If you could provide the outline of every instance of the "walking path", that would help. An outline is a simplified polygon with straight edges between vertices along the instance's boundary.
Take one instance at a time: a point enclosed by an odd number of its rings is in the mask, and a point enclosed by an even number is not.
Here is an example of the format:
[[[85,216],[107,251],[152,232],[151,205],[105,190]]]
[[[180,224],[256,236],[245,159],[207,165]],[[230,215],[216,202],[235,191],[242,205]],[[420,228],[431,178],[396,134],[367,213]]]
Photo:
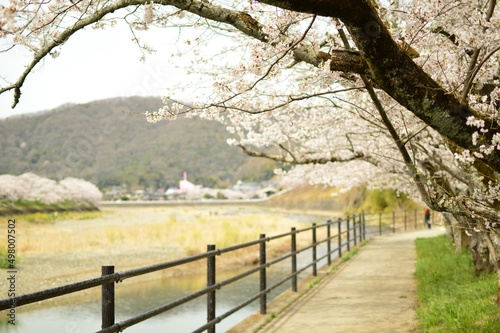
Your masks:
[[[415,240],[420,237],[432,237],[445,232],[440,228],[431,229],[380,237],[373,239],[337,271],[326,275],[319,285],[301,296],[267,324],[259,333],[326,333],[344,332],[361,333],[369,332],[386,333],[415,332],[416,322],[416,284],[414,276],[416,259]],[[256,323],[265,319],[265,315],[256,315],[228,332],[233,333],[254,332]],[[268,310],[268,315],[272,311],[282,311],[276,308]],[[282,307],[284,301],[276,300]],[[287,295],[288,300],[296,296]]]

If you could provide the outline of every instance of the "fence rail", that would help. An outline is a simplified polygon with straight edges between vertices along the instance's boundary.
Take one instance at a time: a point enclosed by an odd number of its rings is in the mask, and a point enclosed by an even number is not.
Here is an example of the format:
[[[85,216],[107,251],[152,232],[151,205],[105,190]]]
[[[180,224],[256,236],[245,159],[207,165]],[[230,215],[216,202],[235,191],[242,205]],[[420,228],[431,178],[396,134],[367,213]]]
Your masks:
[[[313,276],[317,276],[317,264],[325,259],[330,266],[333,257],[341,257],[344,251],[350,251],[351,246],[356,246],[368,237],[401,231],[413,230],[424,227],[423,220],[419,221],[416,211],[409,215],[406,211],[397,213],[360,214],[323,222],[299,229],[293,228],[289,232],[269,237],[262,233],[257,240],[219,249],[213,244],[208,244],[206,252],[176,260],[114,273],[114,266],[102,266],[102,276],[95,278],[8,299],[0,300],[0,310],[5,310],[101,286],[102,290],[102,320],[100,333],[120,332],[129,327],[203,296],[207,297],[207,322],[192,332],[204,332],[215,333],[217,324],[239,310],[258,300],[260,304],[260,313],[265,314],[267,310],[267,294],[288,282],[292,291],[297,292],[298,275],[310,269]],[[202,260],[206,261],[207,273],[207,283],[205,288],[120,322],[115,323],[115,284],[134,277],[175,267]],[[259,273],[259,292],[224,313],[217,316],[216,309],[216,291],[255,273]],[[255,246],[259,246],[259,264],[241,273],[219,282],[216,277],[217,265],[216,257],[228,253]],[[290,274],[271,286],[267,286],[267,269],[286,260],[290,262]],[[288,238],[291,251],[276,258],[268,258],[268,248],[277,241],[285,242]],[[310,251],[311,259],[301,269],[297,268],[297,255]],[[296,237],[301,233],[311,239],[300,248]],[[319,246],[326,247],[326,254],[318,257]]]

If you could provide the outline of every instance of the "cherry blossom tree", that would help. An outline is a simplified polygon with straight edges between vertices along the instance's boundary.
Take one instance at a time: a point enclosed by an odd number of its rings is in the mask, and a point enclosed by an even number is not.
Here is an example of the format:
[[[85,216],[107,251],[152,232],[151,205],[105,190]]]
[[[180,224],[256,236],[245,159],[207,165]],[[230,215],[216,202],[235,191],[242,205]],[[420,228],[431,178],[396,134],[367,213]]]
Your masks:
[[[17,79],[2,86],[0,93],[13,93],[14,106],[19,102],[24,83],[41,60],[64,51],[64,42],[79,30],[89,27],[105,29],[123,20],[130,27],[136,44],[145,54],[153,48],[144,44],[136,34],[151,27],[176,27],[186,38],[179,46],[179,59],[189,53],[193,62],[191,69],[206,76],[212,84],[214,93],[207,97],[183,96],[184,87],[166,93],[164,108],[146,114],[150,122],[175,118],[182,113],[217,120],[227,124],[231,138],[228,143],[240,146],[249,155],[275,159],[295,166],[287,174],[288,179],[341,186],[364,184],[396,188],[417,197],[435,210],[443,212],[447,222],[453,226],[455,236],[469,241],[478,273],[495,270],[500,277],[500,199],[499,65],[500,19],[495,0],[462,0],[390,2],[370,0],[293,0],[285,1],[177,0],[49,1],[11,0],[9,5],[0,7],[0,37],[4,42],[6,52],[15,47],[23,47],[32,51],[34,57]]]
[[[93,204],[97,206],[102,198],[102,194],[97,187],[93,184],[87,181],[80,179],[71,177],[67,177],[59,182],[59,185],[65,192],[64,198],[79,203],[83,202],[88,202]]]
[[[0,199],[14,202],[19,201],[37,201],[46,204],[51,204],[63,202],[68,200],[77,203],[90,203],[97,206],[103,195],[96,186],[82,179],[70,178],[65,178],[59,182],[31,173],[26,173],[19,176],[7,175],[0,175]]]

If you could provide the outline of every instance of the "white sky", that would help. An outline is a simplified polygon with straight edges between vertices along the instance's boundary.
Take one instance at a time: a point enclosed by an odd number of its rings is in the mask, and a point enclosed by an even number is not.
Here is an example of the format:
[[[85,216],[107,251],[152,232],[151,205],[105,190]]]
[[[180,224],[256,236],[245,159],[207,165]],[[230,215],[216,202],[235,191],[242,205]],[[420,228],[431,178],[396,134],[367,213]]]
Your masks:
[[[0,118],[50,109],[66,103],[83,103],[99,99],[122,96],[161,96],[166,94],[166,88],[170,87],[175,88],[181,80],[200,81],[197,77],[187,78],[183,70],[174,68],[168,61],[177,50],[175,44],[178,40],[175,30],[149,30],[146,35],[154,41],[152,45],[158,52],[152,55],[148,55],[145,63],[140,62],[141,51],[131,40],[132,36],[127,27],[116,27],[103,30],[87,29],[76,33],[61,48],[61,55],[55,59],[48,57],[36,66],[34,72],[28,76],[23,87],[20,103],[12,110],[13,92],[8,92],[0,95]],[[17,78],[31,58],[29,54],[18,51],[0,53],[0,78],[8,78],[12,81]],[[6,85],[4,81],[0,81],[1,87]]]

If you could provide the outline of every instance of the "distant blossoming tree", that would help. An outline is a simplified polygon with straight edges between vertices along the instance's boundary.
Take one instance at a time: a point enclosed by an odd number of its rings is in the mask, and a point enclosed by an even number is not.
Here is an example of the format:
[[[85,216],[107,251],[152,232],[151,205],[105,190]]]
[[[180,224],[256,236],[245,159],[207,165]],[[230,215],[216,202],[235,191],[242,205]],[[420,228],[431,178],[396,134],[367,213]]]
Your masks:
[[[78,203],[90,203],[97,205],[102,198],[102,194],[96,186],[82,179],[70,178],[66,178],[59,182],[30,173],[27,173],[19,176],[7,175],[0,175],[0,199],[11,201],[36,201],[47,204],[52,204],[69,200]]]
[[[70,177],[64,179],[59,182],[59,187],[65,190],[65,198],[77,202],[89,202],[97,205],[102,198],[102,194],[96,186],[89,182],[84,180]]]
[[[430,207],[442,212],[457,236],[467,234],[478,272],[496,271],[500,277],[500,143],[499,82],[500,20],[496,0],[393,1],[361,0],[264,0],[260,1],[194,0],[30,1],[12,0],[9,5],[0,8],[0,37],[5,41],[7,53],[13,47],[22,46],[32,51],[33,58],[19,78],[1,88],[0,93],[13,92],[14,105],[19,101],[23,85],[36,65],[47,56],[57,56],[66,40],[84,27],[105,28],[122,19],[135,31],[146,30],[151,26],[177,28],[180,33],[189,29],[200,32],[197,37],[178,44],[180,56],[192,55],[192,70],[211,75],[214,94],[201,100],[182,94],[183,90],[169,92],[164,108],[147,114],[148,121],[174,118],[182,112],[220,121],[226,124],[232,136],[230,143],[241,147],[247,154],[275,159],[296,166],[287,174],[291,178],[342,186],[358,184],[393,187],[418,197]],[[135,42],[145,51],[152,50],[135,37]],[[220,56],[203,50],[219,48]]]

